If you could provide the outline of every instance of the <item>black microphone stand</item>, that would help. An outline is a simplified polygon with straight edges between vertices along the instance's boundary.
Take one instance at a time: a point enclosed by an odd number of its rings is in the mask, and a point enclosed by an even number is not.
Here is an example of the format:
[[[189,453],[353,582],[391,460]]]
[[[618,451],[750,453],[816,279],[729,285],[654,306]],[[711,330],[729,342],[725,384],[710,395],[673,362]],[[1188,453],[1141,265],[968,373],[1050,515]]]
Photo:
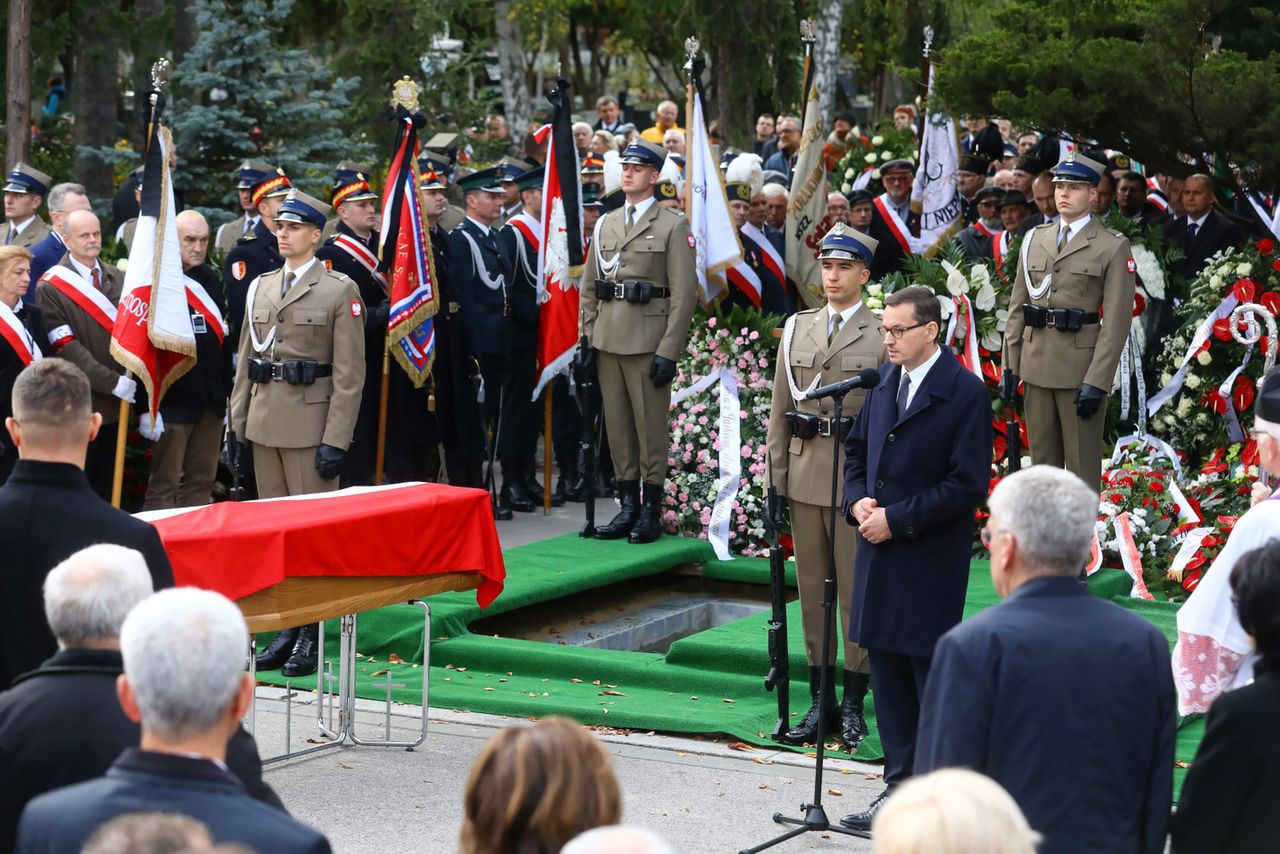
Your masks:
[[[793,825],[794,828],[756,847],[741,850],[740,854],[756,854],[807,832],[832,832],[868,839],[872,838],[871,833],[847,828],[837,823],[831,823],[822,804],[825,743],[827,732],[827,698],[833,689],[834,666],[828,666],[834,631],[833,607],[836,594],[835,567],[835,536],[838,512],[838,491],[841,451],[844,438],[841,430],[843,401],[850,388],[835,391],[833,395],[834,415],[832,421],[836,426],[836,444],[833,455],[831,481],[828,567],[823,590],[822,609],[824,625],[821,648],[818,737],[816,749],[813,802],[799,807],[804,814],[803,819],[775,813],[772,818],[778,824]]]

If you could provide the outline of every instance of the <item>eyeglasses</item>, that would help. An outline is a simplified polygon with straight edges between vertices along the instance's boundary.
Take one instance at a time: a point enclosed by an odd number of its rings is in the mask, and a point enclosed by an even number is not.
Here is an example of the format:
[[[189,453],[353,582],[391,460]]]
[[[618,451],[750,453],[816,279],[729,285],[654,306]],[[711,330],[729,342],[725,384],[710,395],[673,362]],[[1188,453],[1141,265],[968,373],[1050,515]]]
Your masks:
[[[903,327],[897,327],[887,328],[885,331],[892,336],[894,340],[901,340],[904,334],[909,331],[918,328],[920,328],[927,325],[927,323],[920,323],[909,326]]]

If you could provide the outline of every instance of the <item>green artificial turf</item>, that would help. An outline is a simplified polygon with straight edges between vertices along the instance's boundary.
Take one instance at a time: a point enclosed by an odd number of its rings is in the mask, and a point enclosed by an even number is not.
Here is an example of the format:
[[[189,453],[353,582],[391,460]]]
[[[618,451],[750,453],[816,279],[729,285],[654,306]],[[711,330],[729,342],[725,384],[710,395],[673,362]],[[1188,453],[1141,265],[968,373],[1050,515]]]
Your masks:
[[[770,568],[764,558],[717,561],[707,541],[670,536],[640,548],[621,541],[582,540],[571,534],[505,551],[507,575],[504,591],[485,612],[477,608],[473,591],[431,596],[430,706],[523,717],[563,714],[587,724],[619,728],[728,735],[747,746],[778,747],[770,738],[777,719],[776,695],[764,691],[763,676],[768,670],[766,614],[747,617],[675,641],[666,654],[594,649],[526,639],[475,634],[468,628],[474,621],[576,593],[666,572],[680,564],[701,565],[704,579],[768,585]],[[357,696],[384,700],[390,675],[393,701],[421,704],[422,610],[399,604],[359,616]],[[1104,570],[1090,578],[1090,590],[1154,622],[1174,642],[1176,605],[1128,599],[1129,579],[1122,571]],[[789,693],[793,723],[810,705],[798,601],[788,605],[788,656],[794,680]],[[998,603],[985,561],[972,562],[965,617]],[[1190,762],[1203,733],[1203,721],[1196,719],[1179,728],[1177,759]],[[854,758],[871,761],[884,758],[874,723],[874,699],[866,707],[871,734],[858,748]],[[258,674],[262,682],[282,684],[284,679],[275,671]],[[326,637],[337,638],[337,620],[326,624]],[[788,563],[787,581],[794,587],[794,563]],[[337,653],[336,643],[329,643],[330,659]]]

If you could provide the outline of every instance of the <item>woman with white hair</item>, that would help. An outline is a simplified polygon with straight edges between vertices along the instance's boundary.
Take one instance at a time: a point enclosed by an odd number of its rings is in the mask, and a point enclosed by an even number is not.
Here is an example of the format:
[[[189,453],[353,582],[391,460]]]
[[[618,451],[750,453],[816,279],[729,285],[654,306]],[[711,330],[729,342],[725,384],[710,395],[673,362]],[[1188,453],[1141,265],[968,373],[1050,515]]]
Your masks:
[[[872,828],[874,854],[1033,854],[1041,838],[1029,825],[1013,798],[997,783],[978,773],[963,769],[945,769],[910,780],[902,785],[877,813]]]

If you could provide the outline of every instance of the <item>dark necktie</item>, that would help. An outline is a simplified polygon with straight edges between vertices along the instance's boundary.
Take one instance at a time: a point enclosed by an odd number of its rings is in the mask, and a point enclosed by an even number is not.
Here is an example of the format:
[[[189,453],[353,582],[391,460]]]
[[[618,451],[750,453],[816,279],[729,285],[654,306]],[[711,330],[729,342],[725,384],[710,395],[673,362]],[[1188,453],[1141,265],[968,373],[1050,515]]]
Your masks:
[[[1199,225],[1193,222],[1188,222],[1187,229],[1187,245],[1189,246],[1195,239],[1199,229]]]
[[[292,272],[286,272],[282,285],[281,297],[284,298],[293,285],[296,279],[296,275]]]
[[[92,271],[92,285],[95,290],[101,290],[101,276],[98,268],[96,264]]]
[[[1057,245],[1057,251],[1060,253],[1065,246],[1069,239],[1070,231],[1070,226],[1062,226],[1059,231],[1059,235]]]
[[[839,314],[834,314],[832,318],[831,326],[828,339],[828,344],[829,346],[838,334],[843,322],[843,317]]]
[[[909,374],[904,371],[896,399],[898,417],[900,420],[903,416],[907,408],[909,394],[911,381]]]

